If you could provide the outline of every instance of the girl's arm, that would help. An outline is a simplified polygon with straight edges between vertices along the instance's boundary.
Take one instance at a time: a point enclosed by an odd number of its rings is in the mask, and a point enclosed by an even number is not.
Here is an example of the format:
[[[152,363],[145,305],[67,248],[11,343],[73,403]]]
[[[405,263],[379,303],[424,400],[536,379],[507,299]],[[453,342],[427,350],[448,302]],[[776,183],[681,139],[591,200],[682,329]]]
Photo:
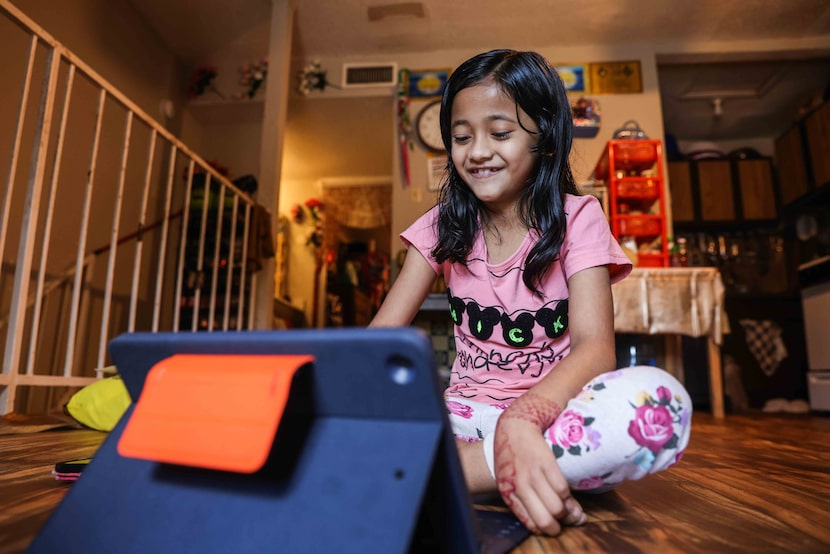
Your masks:
[[[430,290],[437,276],[434,270],[416,247],[410,245],[402,268],[379,310],[370,323],[369,327],[396,327],[410,325]]]
[[[570,353],[542,380],[505,410],[497,424],[494,447],[495,469],[499,492],[517,516],[534,532],[555,535],[561,530],[560,524],[581,524],[586,520],[582,509],[570,493],[569,487],[541,433],[551,426],[571,398],[575,397],[586,383],[601,373],[616,369],[613,306],[609,274],[607,267],[595,267],[575,273],[569,280],[569,329],[571,345]]]

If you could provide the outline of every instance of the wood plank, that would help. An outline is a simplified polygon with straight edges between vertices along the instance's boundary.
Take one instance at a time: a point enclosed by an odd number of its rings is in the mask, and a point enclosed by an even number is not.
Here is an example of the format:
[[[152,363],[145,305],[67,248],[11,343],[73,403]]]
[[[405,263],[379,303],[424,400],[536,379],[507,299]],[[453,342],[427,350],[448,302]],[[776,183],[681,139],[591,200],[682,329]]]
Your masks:
[[[701,216],[704,221],[721,221],[734,220],[736,216],[735,210],[730,161],[726,160],[705,160],[697,163],[699,189],[701,208]]]
[[[830,508],[830,416],[768,414],[756,412],[718,419],[707,413],[694,414],[691,442],[681,462],[667,471],[639,481],[625,483],[609,493],[594,495],[576,493],[588,516],[587,525],[566,529],[557,537],[531,537],[513,551],[520,554],[619,552],[672,552],[695,553],[726,552],[830,552],[830,528],[825,524]],[[0,495],[4,509],[0,513],[0,552],[12,554],[23,552],[71,484],[53,480],[51,470],[55,462],[92,455],[106,435],[95,431],[74,430],[0,436],[0,448],[4,463],[0,467]]]

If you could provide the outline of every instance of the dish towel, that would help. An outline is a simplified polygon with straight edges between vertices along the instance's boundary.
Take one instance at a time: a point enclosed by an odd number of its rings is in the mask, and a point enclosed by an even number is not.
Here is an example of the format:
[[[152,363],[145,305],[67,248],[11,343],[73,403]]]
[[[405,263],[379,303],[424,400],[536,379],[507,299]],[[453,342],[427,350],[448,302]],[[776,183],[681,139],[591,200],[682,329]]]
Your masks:
[[[778,324],[772,321],[766,320],[743,319],[739,321],[745,331],[747,347],[759,363],[761,369],[767,377],[771,377],[788,354],[786,347],[781,337],[782,329]]]

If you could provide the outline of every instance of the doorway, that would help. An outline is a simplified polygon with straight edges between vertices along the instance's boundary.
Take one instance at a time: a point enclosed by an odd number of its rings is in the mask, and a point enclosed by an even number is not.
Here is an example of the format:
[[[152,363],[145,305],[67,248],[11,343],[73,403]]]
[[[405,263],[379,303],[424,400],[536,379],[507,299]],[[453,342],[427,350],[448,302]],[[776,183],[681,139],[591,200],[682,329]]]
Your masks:
[[[323,236],[322,255],[318,287],[314,294],[318,297],[316,327],[346,327],[367,325],[379,308],[390,286],[391,177],[358,177],[354,178],[326,179],[322,180],[323,202],[327,207]]]

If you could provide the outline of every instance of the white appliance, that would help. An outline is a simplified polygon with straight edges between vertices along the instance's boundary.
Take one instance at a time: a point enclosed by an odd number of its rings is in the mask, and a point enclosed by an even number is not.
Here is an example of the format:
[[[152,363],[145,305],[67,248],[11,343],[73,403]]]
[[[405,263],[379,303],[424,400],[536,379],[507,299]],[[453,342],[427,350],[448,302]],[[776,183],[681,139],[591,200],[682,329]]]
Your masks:
[[[808,366],[808,387],[810,407],[814,410],[830,411],[830,256],[824,256],[799,266],[799,276],[807,350]]]

